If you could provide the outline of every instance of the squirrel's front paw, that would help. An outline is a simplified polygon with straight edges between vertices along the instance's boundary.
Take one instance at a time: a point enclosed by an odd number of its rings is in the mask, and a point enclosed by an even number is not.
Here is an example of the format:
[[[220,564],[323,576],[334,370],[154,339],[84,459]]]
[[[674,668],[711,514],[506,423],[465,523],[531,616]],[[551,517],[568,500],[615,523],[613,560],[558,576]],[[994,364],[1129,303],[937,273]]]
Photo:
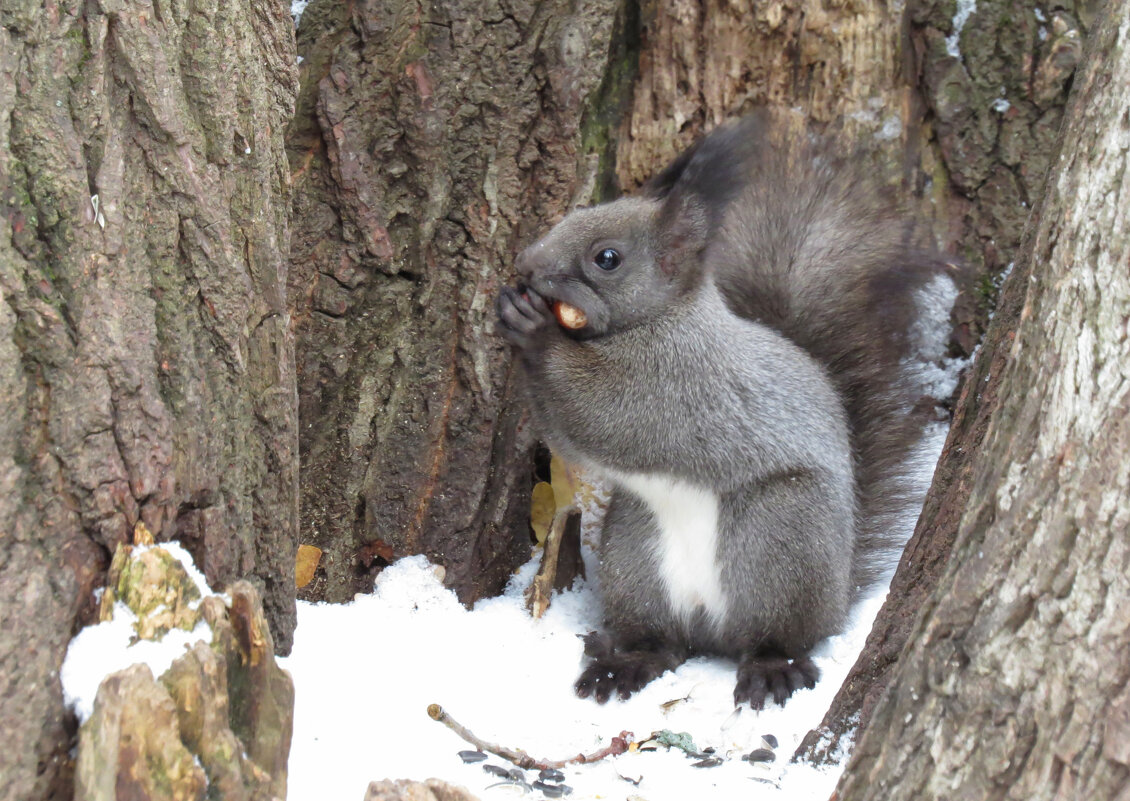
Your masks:
[[[531,288],[523,292],[511,287],[504,287],[500,293],[496,305],[499,322],[498,331],[508,341],[519,348],[526,349],[532,346],[545,331],[554,330],[555,320],[553,313],[544,299]]]

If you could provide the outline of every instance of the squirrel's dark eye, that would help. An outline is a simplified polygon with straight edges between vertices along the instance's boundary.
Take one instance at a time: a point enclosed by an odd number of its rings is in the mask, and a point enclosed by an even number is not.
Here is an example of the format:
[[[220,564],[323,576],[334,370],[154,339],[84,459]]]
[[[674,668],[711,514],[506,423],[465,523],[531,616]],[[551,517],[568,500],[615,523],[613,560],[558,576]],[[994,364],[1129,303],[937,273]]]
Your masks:
[[[601,269],[607,271],[615,270],[621,265],[622,259],[619,253],[615,250],[610,248],[606,248],[596,254],[593,260],[594,264]]]

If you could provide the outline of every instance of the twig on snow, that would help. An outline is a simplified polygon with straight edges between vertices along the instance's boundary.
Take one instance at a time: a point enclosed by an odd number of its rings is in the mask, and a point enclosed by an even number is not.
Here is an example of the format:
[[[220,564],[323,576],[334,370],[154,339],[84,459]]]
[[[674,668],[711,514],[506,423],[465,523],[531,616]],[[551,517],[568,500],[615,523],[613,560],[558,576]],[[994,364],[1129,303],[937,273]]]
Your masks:
[[[442,723],[479,750],[494,754],[524,769],[536,769],[541,770],[563,767],[570,764],[586,764],[626,752],[634,736],[631,732],[623,731],[606,747],[590,754],[581,754],[562,760],[547,760],[534,758],[521,749],[512,749],[483,740],[453,718],[438,704],[430,704],[427,709],[428,714],[432,719]]]

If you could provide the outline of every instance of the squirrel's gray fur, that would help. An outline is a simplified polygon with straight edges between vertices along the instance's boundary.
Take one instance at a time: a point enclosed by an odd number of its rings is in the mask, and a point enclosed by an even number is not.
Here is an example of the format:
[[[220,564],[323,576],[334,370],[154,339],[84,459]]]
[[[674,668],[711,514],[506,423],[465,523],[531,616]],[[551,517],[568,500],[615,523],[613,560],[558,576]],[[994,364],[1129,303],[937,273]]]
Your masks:
[[[909,412],[915,399],[902,375],[916,290],[945,267],[940,257],[913,249],[909,224],[824,143],[786,141],[764,113],[718,129],[645,185],[638,196],[574,212],[517,258],[523,288],[504,289],[499,299],[500,330],[518,349],[533,419],[543,437],[565,458],[608,476],[614,487],[602,534],[600,571],[607,633],[586,642],[591,661],[576,685],[578,693],[605,701],[614,691],[625,697],[692,653],[717,653],[739,660],[735,701],[760,708],[770,695],[780,702],[819,676],[807,654],[819,640],[840,630],[853,594],[881,569],[891,514],[903,508],[898,466],[920,432],[921,420]],[[560,300],[584,310],[589,323],[577,332],[557,324],[550,306]]]

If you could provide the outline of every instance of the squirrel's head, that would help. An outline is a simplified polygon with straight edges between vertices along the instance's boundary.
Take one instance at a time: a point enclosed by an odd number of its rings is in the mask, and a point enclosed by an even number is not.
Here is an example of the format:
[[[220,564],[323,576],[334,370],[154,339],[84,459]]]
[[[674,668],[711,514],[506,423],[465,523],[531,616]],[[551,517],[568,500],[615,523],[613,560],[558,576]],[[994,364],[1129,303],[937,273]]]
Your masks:
[[[562,301],[582,310],[589,322],[576,334],[582,337],[593,337],[628,328],[670,312],[680,301],[693,295],[702,278],[702,253],[707,243],[708,219],[700,203],[691,197],[670,195],[662,199],[647,197],[627,198],[594,207],[574,211],[537,242],[519,254],[515,267],[521,279],[549,301]]]

